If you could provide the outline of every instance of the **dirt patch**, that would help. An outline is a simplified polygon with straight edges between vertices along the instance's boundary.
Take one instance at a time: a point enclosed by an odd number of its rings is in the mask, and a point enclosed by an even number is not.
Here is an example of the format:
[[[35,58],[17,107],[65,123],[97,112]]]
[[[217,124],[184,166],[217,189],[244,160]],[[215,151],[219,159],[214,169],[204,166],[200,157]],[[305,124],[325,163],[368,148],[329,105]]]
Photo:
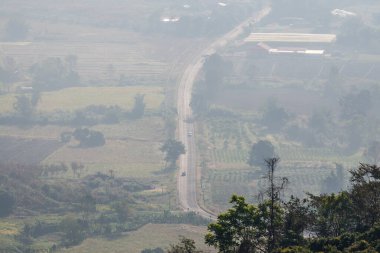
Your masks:
[[[0,137],[0,155],[2,163],[27,164],[38,164],[61,146],[61,143],[55,140],[31,139],[24,139],[9,137]]]

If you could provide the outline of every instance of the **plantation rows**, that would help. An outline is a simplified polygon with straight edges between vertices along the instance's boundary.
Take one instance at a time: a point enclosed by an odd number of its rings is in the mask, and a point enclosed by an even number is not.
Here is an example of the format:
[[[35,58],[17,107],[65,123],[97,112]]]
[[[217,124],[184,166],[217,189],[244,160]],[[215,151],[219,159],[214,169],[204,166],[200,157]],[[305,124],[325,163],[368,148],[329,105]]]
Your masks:
[[[231,170],[210,170],[207,175],[203,178],[202,183],[206,195],[205,200],[211,199],[212,203],[222,204],[227,202],[229,198],[234,192],[249,197],[253,197],[255,196],[266,187],[267,182],[262,172],[255,170]],[[305,164],[302,165],[296,164],[292,166],[287,165],[279,168],[277,175],[279,177],[288,177],[289,183],[285,192],[285,196],[295,195],[300,197],[304,196],[306,192],[316,194],[320,193],[322,182],[333,173],[335,173],[335,167],[331,166],[328,164],[312,168]],[[348,181],[348,167],[345,173],[344,181]]]
[[[325,148],[300,148],[288,147],[286,148],[282,148],[276,149],[276,154],[280,157],[282,161],[287,162],[312,162],[320,164],[321,163],[340,163],[347,167],[352,167],[357,166],[362,159],[362,157],[358,155],[350,156],[345,156],[337,151],[333,149]],[[211,149],[209,152],[210,159],[215,163],[220,163],[224,164],[233,163],[240,163],[245,164],[247,160],[249,152],[249,146],[247,145],[243,148],[236,145],[232,148],[228,147],[224,147],[221,149]]]
[[[344,164],[346,166],[356,166],[362,158],[359,156],[346,156],[337,150],[329,148],[301,148],[289,147],[283,146],[276,150],[277,153],[280,158],[285,161],[305,161],[328,162],[335,162]]]
[[[242,148],[250,146],[252,140],[255,135],[250,131],[250,127],[251,123],[242,123],[235,120],[230,120],[210,120],[208,123],[208,138],[210,143],[216,147],[231,147]]]
[[[216,162],[219,163],[245,163],[247,160],[247,151],[241,150],[217,150],[213,149],[215,150],[210,151],[211,159]]]

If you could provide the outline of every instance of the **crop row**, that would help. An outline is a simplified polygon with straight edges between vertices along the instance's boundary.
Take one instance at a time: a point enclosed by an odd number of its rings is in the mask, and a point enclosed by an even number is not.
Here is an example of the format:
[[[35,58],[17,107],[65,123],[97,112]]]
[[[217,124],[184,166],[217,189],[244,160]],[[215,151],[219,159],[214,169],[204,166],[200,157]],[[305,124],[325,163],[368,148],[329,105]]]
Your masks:
[[[313,162],[311,161],[324,162],[333,162],[345,164],[346,166],[350,166],[357,165],[362,158],[359,156],[346,156],[337,150],[329,148],[302,148],[286,147],[282,147],[276,150],[278,156],[286,161],[308,161]]]
[[[218,163],[244,163],[247,159],[247,152],[243,150],[225,150],[215,149],[210,152],[212,160]]]

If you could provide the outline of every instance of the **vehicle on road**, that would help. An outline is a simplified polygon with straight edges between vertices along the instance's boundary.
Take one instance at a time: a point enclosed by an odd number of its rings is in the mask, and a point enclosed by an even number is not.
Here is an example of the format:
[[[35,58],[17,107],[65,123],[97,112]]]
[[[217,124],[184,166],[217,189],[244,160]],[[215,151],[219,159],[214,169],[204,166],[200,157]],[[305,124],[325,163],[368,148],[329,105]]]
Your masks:
[[[182,172],[181,176],[186,176],[186,172]]]
[[[193,136],[193,132],[191,131],[190,131],[186,134],[189,136]]]

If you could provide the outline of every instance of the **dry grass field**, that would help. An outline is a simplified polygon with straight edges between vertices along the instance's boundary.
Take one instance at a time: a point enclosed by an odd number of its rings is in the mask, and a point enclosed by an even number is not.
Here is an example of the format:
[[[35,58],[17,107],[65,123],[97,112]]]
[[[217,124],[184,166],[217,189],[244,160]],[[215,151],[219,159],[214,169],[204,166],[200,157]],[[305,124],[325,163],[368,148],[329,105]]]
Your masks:
[[[117,105],[124,109],[129,110],[133,107],[134,101],[134,97],[138,94],[145,94],[146,109],[151,110],[159,107],[164,98],[163,89],[158,87],[148,87],[142,86],[140,87],[86,87],[70,88],[57,91],[42,93],[41,100],[38,106],[38,111],[45,112],[51,112],[56,110],[71,111],[86,107],[90,105],[99,105],[112,106]]]
[[[133,121],[125,121],[115,125],[99,125],[92,128],[92,129],[100,131],[104,134],[106,141],[104,146],[92,148],[79,148],[74,140],[58,149],[43,161],[44,164],[51,164],[63,162],[69,164],[73,161],[80,162],[85,165],[85,169],[84,174],[90,174],[100,172],[108,173],[112,169],[118,176],[133,177],[152,177],[155,173],[160,171],[164,167],[162,153],[159,149],[162,144],[164,136],[164,128],[162,119],[159,117],[147,117]],[[61,131],[72,131],[74,128],[62,128],[50,126],[44,127],[34,127],[26,130],[18,129],[17,131],[9,130],[12,133],[17,137],[38,136],[42,139],[44,131],[50,131],[50,135],[45,138],[54,138],[58,140]],[[0,134],[8,130],[6,128],[0,128]],[[71,171],[67,174],[71,177]]]
[[[53,112],[57,110],[64,111],[73,111],[84,108],[91,105],[118,106],[126,110],[130,110],[133,106],[134,102],[134,97],[138,94],[144,94],[145,96],[144,100],[146,104],[146,109],[149,110],[158,109],[164,98],[165,95],[162,88],[158,87],[138,86],[133,86],[129,87],[78,87],[49,92],[42,92],[40,101],[37,107],[37,112]],[[4,95],[0,95],[0,113],[13,112],[13,105],[18,94],[6,94]]]
[[[58,251],[61,253],[82,253],[86,252],[97,253],[117,253],[121,252],[136,253],[140,253],[143,249],[160,247],[164,249],[169,248],[169,245],[178,243],[180,234],[188,238],[195,240],[197,247],[206,251],[207,252],[216,252],[211,248],[207,247],[204,243],[204,235],[206,232],[206,228],[189,225],[175,225],[153,224],[149,224],[125,236],[111,240],[100,238],[93,238],[85,240],[81,245],[66,250]]]
[[[93,174],[99,172],[107,173],[112,169],[118,176],[127,177],[141,177],[152,176],[152,172],[157,172],[163,168],[162,155],[159,150],[161,143],[127,140],[111,140],[107,139],[104,146],[92,148],[79,148],[75,146],[66,145],[49,156],[43,163],[52,164],[63,162],[67,164],[73,161],[79,162],[85,165],[85,174]]]

